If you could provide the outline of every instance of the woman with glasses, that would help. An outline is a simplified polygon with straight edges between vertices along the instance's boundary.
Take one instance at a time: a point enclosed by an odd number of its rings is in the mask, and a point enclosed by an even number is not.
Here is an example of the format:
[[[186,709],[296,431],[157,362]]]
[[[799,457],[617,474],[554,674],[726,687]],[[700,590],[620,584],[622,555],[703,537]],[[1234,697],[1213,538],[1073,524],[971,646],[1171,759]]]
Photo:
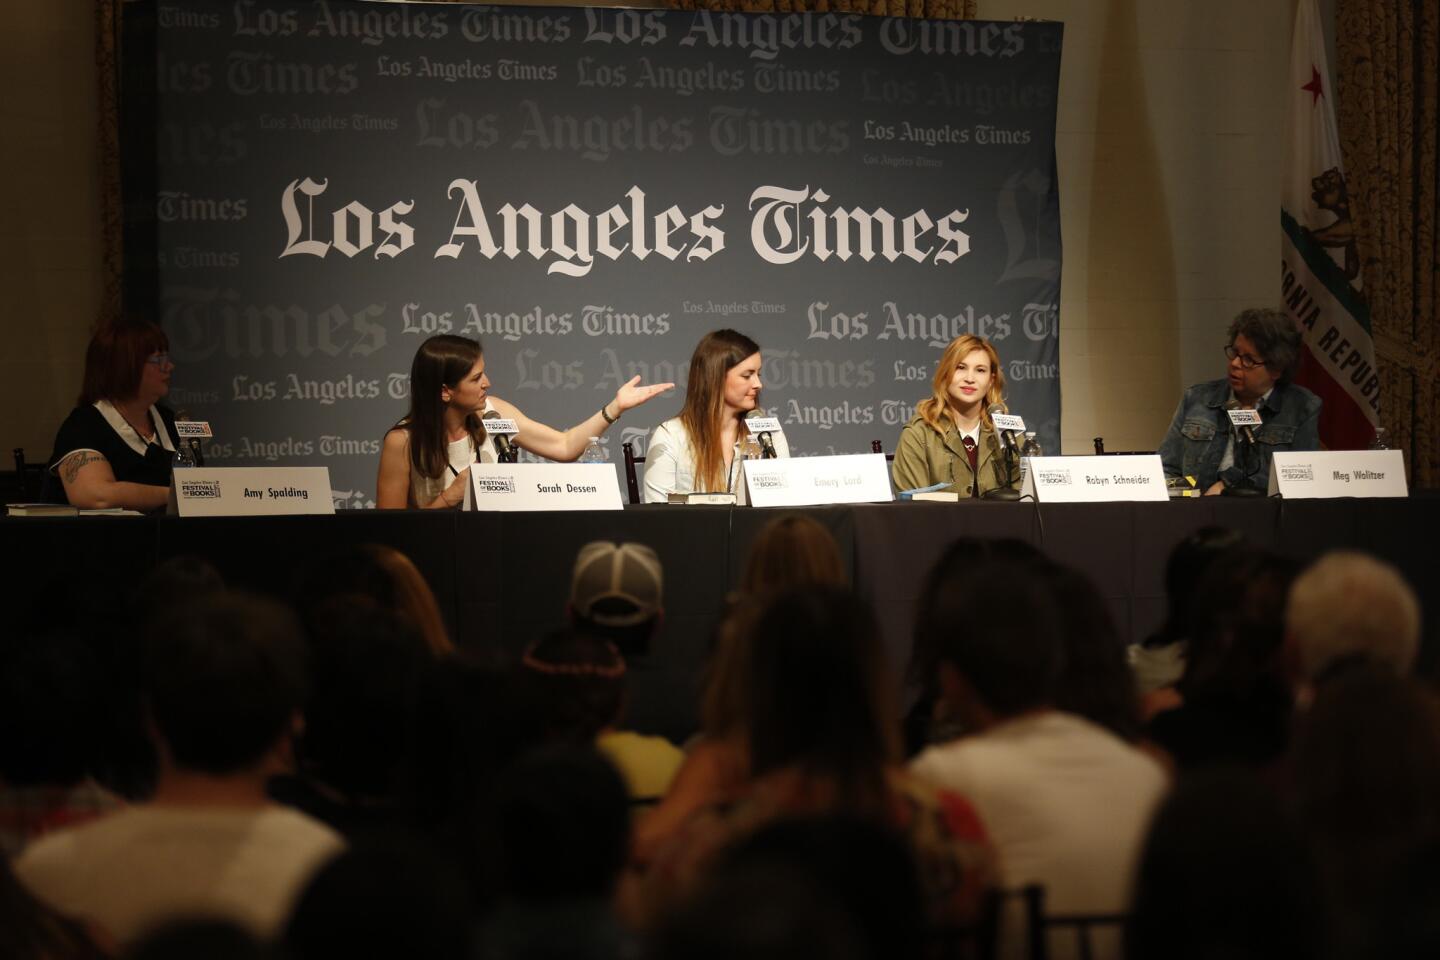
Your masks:
[[[1319,450],[1318,426],[1321,398],[1290,381],[1299,364],[1302,336],[1293,322],[1281,311],[1270,309],[1247,309],[1236,316],[1229,329],[1229,341],[1224,350],[1228,361],[1226,377],[1190,386],[1179,405],[1159,450],[1166,477],[1191,476],[1204,494],[1262,492],[1266,489],[1273,452]],[[1254,441],[1236,435],[1228,413],[1231,409],[1255,410],[1262,423],[1252,429]]]
[[[167,396],[174,364],[169,360],[167,335],[153,322],[121,322],[98,329],[87,346],[83,385],[77,405],[58,430],[49,470],[60,479],[67,502],[82,509],[125,508],[146,511],[164,508],[178,439],[173,412],[158,404]]]

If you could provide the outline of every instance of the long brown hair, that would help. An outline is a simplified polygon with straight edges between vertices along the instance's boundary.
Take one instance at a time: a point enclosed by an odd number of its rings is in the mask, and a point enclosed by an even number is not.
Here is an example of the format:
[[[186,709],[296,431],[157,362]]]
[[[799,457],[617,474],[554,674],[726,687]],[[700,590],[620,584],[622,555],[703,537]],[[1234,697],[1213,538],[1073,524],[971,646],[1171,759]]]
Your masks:
[[[152,354],[169,352],[168,337],[158,325],[148,320],[122,320],[103,325],[94,333],[87,346],[84,375],[78,406],[88,406],[101,399],[126,400],[137,394],[147,360]]]
[[[996,349],[987,339],[973,334],[964,334],[950,341],[938,362],[932,382],[932,395],[919,403],[917,412],[927,424],[943,436],[947,430],[947,418],[953,422],[952,406],[948,391],[950,380],[961,361],[974,350],[985,351],[991,366],[991,383],[982,402],[981,417],[984,424],[990,425],[992,409],[1004,413],[1008,409],[1003,401],[1005,380]]]
[[[455,389],[470,372],[483,354],[479,341],[452,335],[437,335],[425,340],[417,350],[412,363],[410,379],[410,410],[397,425],[409,433],[411,463],[420,475],[431,478],[441,477],[449,465],[444,420],[445,403],[440,396],[443,387]],[[466,416],[465,425],[476,451],[487,437],[477,412]]]
[[[697,490],[711,491],[724,489],[724,454],[720,447],[721,426],[724,413],[724,384],[728,371],[759,351],[759,345],[745,335],[730,329],[720,329],[706,334],[697,345],[691,359],[685,399],[679,419],[687,432],[695,459],[695,482]]]

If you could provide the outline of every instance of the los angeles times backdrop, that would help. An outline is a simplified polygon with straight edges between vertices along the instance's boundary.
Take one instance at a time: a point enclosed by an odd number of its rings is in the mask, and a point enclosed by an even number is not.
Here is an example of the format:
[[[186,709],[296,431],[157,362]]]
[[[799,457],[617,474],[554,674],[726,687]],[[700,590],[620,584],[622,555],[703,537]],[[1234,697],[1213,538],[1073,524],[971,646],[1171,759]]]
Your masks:
[[[426,336],[452,332],[482,341],[494,394],[560,429],[589,417],[632,375],[678,388],[627,414],[603,441],[612,460],[680,408],[691,350],[706,330],[733,326],[763,345],[763,406],[781,419],[795,455],[868,452],[873,439],[892,452],[948,340],[967,331],[993,339],[1001,355],[1010,403],[1050,450],[1059,450],[1058,310],[1061,254],[1054,139],[1062,25],[813,15],[366,3],[172,0],[138,8],[154,65],[153,112],[128,110],[126,137],[154,135],[152,242],[129,245],[128,268],[149,269],[176,365],[170,403],[215,428],[207,459],[214,465],[328,465],[337,507],[372,507],[381,436],[407,409],[411,357]]]

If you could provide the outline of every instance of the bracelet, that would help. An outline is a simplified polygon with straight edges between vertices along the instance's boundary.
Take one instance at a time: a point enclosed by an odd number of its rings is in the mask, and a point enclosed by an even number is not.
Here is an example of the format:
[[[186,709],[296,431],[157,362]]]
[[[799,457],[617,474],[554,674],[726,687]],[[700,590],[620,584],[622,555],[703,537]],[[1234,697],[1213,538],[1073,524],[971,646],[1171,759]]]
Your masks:
[[[619,418],[619,416],[611,417],[608,412],[608,402],[602,406],[599,411],[600,414],[607,424],[614,424]]]

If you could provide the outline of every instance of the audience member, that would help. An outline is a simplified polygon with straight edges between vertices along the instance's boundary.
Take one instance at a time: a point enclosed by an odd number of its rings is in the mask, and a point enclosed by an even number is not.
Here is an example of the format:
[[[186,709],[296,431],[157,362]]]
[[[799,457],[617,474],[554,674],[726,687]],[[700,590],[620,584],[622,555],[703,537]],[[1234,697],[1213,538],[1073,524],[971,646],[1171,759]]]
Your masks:
[[[354,546],[332,553],[310,567],[301,578],[297,596],[297,605],[308,625],[313,619],[312,609],[337,596],[362,596],[379,607],[404,615],[416,626],[433,656],[441,656],[453,652],[454,647],[435,597],[423,575],[406,555],[391,547],[372,543]]]
[[[1440,704],[1432,690],[1413,679],[1396,675],[1394,662],[1361,660],[1332,665],[1317,687],[1315,699],[1298,726],[1291,766],[1301,822],[1317,855],[1327,897],[1327,911],[1342,956],[1364,956],[1385,905],[1382,899],[1407,859],[1417,849],[1440,840]]]
[[[1214,763],[1241,763],[1264,768],[1273,766],[1287,749],[1294,700],[1283,659],[1284,604],[1297,568],[1296,562],[1256,548],[1236,548],[1210,565],[1197,588],[1193,602],[1185,669],[1176,689],[1180,705],[1156,714],[1148,726],[1147,733],[1183,770]]]
[[[1084,718],[1133,743],[1139,739],[1141,731],[1140,701],[1126,651],[1108,603],[1088,576],[1070,567],[1047,562],[1041,569],[1061,611],[1062,666],[1056,687],[1055,706],[1058,710]]]
[[[483,924],[481,957],[487,960],[539,960],[564,957],[573,960],[618,960],[634,952],[616,917],[614,900],[629,846],[629,810],[624,786],[613,766],[590,746],[553,746],[520,759],[502,778],[497,789],[497,859],[500,867],[502,898]]]
[[[1336,661],[1353,656],[1364,656],[1386,664],[1401,676],[1410,673],[1415,663],[1420,642],[1420,606],[1413,590],[1393,566],[1359,552],[1336,551],[1326,554],[1299,575],[1291,586],[1285,609],[1286,634],[1299,680],[1308,685]]]
[[[344,845],[332,830],[302,814],[271,804],[264,793],[267,778],[285,768],[305,691],[302,639],[292,614],[269,601],[229,595],[179,606],[153,623],[146,637],[145,696],[161,759],[157,789],[151,802],[117,812],[85,825],[58,831],[30,845],[16,862],[16,875],[39,897],[58,910],[94,922],[123,945],[161,923],[198,913],[236,920],[264,937],[274,933],[289,911],[294,896],[316,868]]]
[[[661,853],[647,881],[652,908],[694,884],[725,845],[767,824],[786,817],[840,814],[867,818],[901,831],[919,861],[927,915],[937,921],[964,922],[978,915],[982,894],[993,876],[992,853],[978,818],[965,798],[918,782],[899,767],[899,733],[892,686],[880,646],[878,626],[868,608],[846,590],[810,586],[773,599],[755,620],[747,658],[744,724],[751,773],[737,804],[707,808],[692,816]]]
[[[633,657],[646,655],[664,617],[663,568],[656,552],[645,544],[593,541],[583,546],[577,554],[573,571],[568,611],[570,624],[580,631],[614,643],[624,656]]]
[[[284,943],[292,960],[328,960],[332,958],[422,958],[426,960],[472,960],[473,940],[469,898],[457,870],[414,838],[371,838],[357,843],[323,867],[299,897],[285,932]]]
[[[1238,532],[1220,526],[1204,526],[1180,541],[1170,552],[1165,569],[1166,619],[1158,630],[1130,649],[1131,662],[1140,692],[1146,695],[1147,717],[1159,708],[1173,706],[1177,702],[1164,695],[1153,697],[1148,695],[1172,689],[1184,672],[1186,641],[1190,626],[1192,602],[1197,587],[1211,561],[1228,551],[1243,544],[1244,540]]]
[[[209,919],[180,920],[163,926],[144,936],[125,952],[124,960],[231,960],[288,960],[269,940],[262,940],[246,928],[229,921]]]
[[[522,672],[532,688],[539,716],[548,740],[594,745],[614,764],[623,777],[632,804],[654,804],[664,795],[685,755],[664,737],[643,735],[620,727],[626,703],[626,661],[614,644],[570,627],[552,632],[528,650],[521,663]]]
[[[0,856],[0,956],[9,960],[100,960],[110,955],[82,924],[58,913],[39,901],[16,880],[8,857]]]
[[[689,744],[687,755],[665,798],[637,824],[636,858],[644,863],[685,820],[702,807],[729,799],[744,785],[748,765],[742,719],[750,626],[758,610],[767,599],[797,588],[811,585],[843,587],[850,581],[837,542],[826,527],[803,515],[783,515],[765,524],[750,547],[741,579],[741,592],[732,597],[716,633],[701,704],[701,735]]]
[[[942,699],[973,733],[953,742],[926,748],[910,766],[917,776],[972,798],[997,849],[1003,886],[1044,885],[1048,908],[1057,913],[1119,912],[1127,902],[1135,857],[1148,820],[1166,785],[1164,773],[1154,761],[1107,730],[1079,716],[1056,709],[1057,689],[1064,666],[1061,615],[1049,586],[1015,562],[991,559],[985,567],[988,582],[1006,585],[1003,601],[976,593],[973,566],[959,561],[969,542],[961,541],[941,563],[947,574],[936,579],[917,621],[917,644],[934,662]]]
[[[107,691],[98,658],[87,645],[65,634],[43,638],[15,637],[0,644],[0,731],[6,732],[0,738],[0,856],[14,858],[30,840],[59,828],[79,824],[116,809],[122,801],[92,779],[105,720],[103,706]]]
[[[1281,957],[1303,960],[1320,957],[1325,940],[1324,918],[1312,861],[1294,823],[1286,816],[1276,796],[1250,772],[1215,768],[1183,778],[1159,809],[1149,829],[1138,868],[1133,905],[1126,931],[1126,960],[1270,960]]]
[[[298,771],[273,777],[268,787],[272,798],[310,814],[348,837],[395,828],[400,820],[400,788],[414,688],[423,665],[434,656],[413,621],[399,613],[375,606],[365,598],[350,595],[331,599],[312,608],[308,638],[310,672],[313,678],[305,709],[305,725],[297,744]]]

